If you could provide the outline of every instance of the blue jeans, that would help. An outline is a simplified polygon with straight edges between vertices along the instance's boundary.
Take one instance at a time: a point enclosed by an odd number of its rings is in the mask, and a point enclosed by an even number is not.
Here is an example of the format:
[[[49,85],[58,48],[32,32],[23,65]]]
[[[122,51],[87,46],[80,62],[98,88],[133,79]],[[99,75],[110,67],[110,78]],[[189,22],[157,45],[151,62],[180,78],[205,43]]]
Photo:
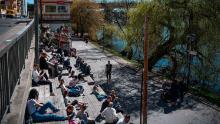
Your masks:
[[[95,92],[92,93],[96,96],[96,99],[97,97],[98,101],[101,101],[107,98],[107,95],[102,94]]]
[[[84,90],[83,87],[84,86],[78,85],[71,87],[68,89],[69,95],[70,96],[76,96],[80,95],[80,93]]]
[[[57,109],[51,102],[48,102],[41,107],[40,108],[40,109],[35,112],[31,115],[34,122],[42,122],[57,121],[65,121],[66,119],[66,117],[53,114],[46,114],[46,110],[49,108],[53,111]]]

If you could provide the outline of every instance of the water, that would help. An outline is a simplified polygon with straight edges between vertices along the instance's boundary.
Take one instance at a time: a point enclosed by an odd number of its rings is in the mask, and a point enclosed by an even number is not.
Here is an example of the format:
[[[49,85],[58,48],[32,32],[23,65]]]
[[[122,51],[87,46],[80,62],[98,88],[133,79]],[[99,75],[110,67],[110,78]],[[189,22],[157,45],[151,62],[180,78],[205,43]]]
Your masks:
[[[127,44],[126,41],[123,40],[117,37],[114,37],[112,41],[113,48],[117,51],[120,52],[125,48]],[[165,68],[171,66],[172,64],[169,59],[168,60],[165,56],[164,58],[161,58],[155,65],[154,69],[159,70],[162,68]],[[132,47],[133,51],[133,59],[142,59],[143,61],[143,52],[144,51],[140,50],[133,45]],[[220,53],[218,54],[217,54],[215,59],[214,61],[214,65],[220,67]],[[220,91],[220,74],[219,76],[216,83],[217,84],[213,89],[216,91]],[[191,64],[194,65],[199,65],[200,63],[198,59],[199,58],[194,57]],[[187,70],[186,66],[183,66],[182,69],[179,70],[179,73],[183,73],[185,75],[187,74]],[[186,50],[186,47],[182,46],[175,46],[178,48],[184,51]],[[197,79],[195,78],[197,77],[193,76],[192,79]],[[192,75],[195,75],[193,73],[192,71]]]

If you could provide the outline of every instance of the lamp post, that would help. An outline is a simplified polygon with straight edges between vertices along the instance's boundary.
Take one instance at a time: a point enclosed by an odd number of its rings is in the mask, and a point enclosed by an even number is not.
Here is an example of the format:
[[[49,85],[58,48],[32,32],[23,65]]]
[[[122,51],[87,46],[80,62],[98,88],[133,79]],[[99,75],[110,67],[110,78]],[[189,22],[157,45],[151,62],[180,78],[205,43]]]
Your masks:
[[[42,12],[42,0],[40,0],[40,26],[41,28],[39,29],[42,29],[42,24],[43,20],[42,17],[43,19]]]
[[[148,101],[148,34],[147,32],[148,28],[147,30],[148,24],[148,19],[145,15],[144,30],[144,63],[143,78],[143,82],[141,83],[143,83],[142,87],[143,85],[143,90],[142,94],[143,92],[141,103],[142,101],[141,110],[141,122],[139,123],[143,124],[147,124],[147,117]]]
[[[38,0],[34,0],[34,4],[35,12],[34,10],[35,14],[35,18],[34,16],[35,22],[35,63],[37,63],[38,65],[39,61],[39,26],[38,28],[39,23],[38,10]]]
[[[104,38],[105,40],[105,32],[104,34],[105,30],[104,27],[105,29],[104,25],[104,23],[102,29],[103,27],[102,31],[103,29],[103,43],[102,41],[103,45],[102,50],[104,53],[104,47],[105,43]]]

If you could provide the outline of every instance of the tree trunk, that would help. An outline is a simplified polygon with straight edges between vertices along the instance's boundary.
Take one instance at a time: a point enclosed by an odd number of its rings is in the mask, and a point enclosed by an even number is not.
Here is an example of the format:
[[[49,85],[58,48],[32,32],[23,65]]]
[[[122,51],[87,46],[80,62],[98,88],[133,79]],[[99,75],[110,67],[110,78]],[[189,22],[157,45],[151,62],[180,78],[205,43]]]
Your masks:
[[[128,49],[127,57],[130,61],[131,60],[133,56],[133,51],[131,47],[130,49]]]
[[[151,71],[153,67],[164,55],[168,55],[172,48],[173,48],[174,44],[173,42],[174,38],[170,37],[170,39],[163,44],[158,46],[156,49],[149,58],[148,61],[149,59],[149,63],[148,67],[149,71]]]

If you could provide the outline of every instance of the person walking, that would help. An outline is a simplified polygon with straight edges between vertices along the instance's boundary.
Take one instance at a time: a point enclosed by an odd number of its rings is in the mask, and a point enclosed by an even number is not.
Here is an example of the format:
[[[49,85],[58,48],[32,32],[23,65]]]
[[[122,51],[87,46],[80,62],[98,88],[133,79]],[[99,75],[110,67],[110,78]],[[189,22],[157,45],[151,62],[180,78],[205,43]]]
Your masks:
[[[107,79],[107,83],[111,82],[111,75],[112,69],[112,65],[109,60],[107,64],[106,63],[106,67],[105,71]]]

